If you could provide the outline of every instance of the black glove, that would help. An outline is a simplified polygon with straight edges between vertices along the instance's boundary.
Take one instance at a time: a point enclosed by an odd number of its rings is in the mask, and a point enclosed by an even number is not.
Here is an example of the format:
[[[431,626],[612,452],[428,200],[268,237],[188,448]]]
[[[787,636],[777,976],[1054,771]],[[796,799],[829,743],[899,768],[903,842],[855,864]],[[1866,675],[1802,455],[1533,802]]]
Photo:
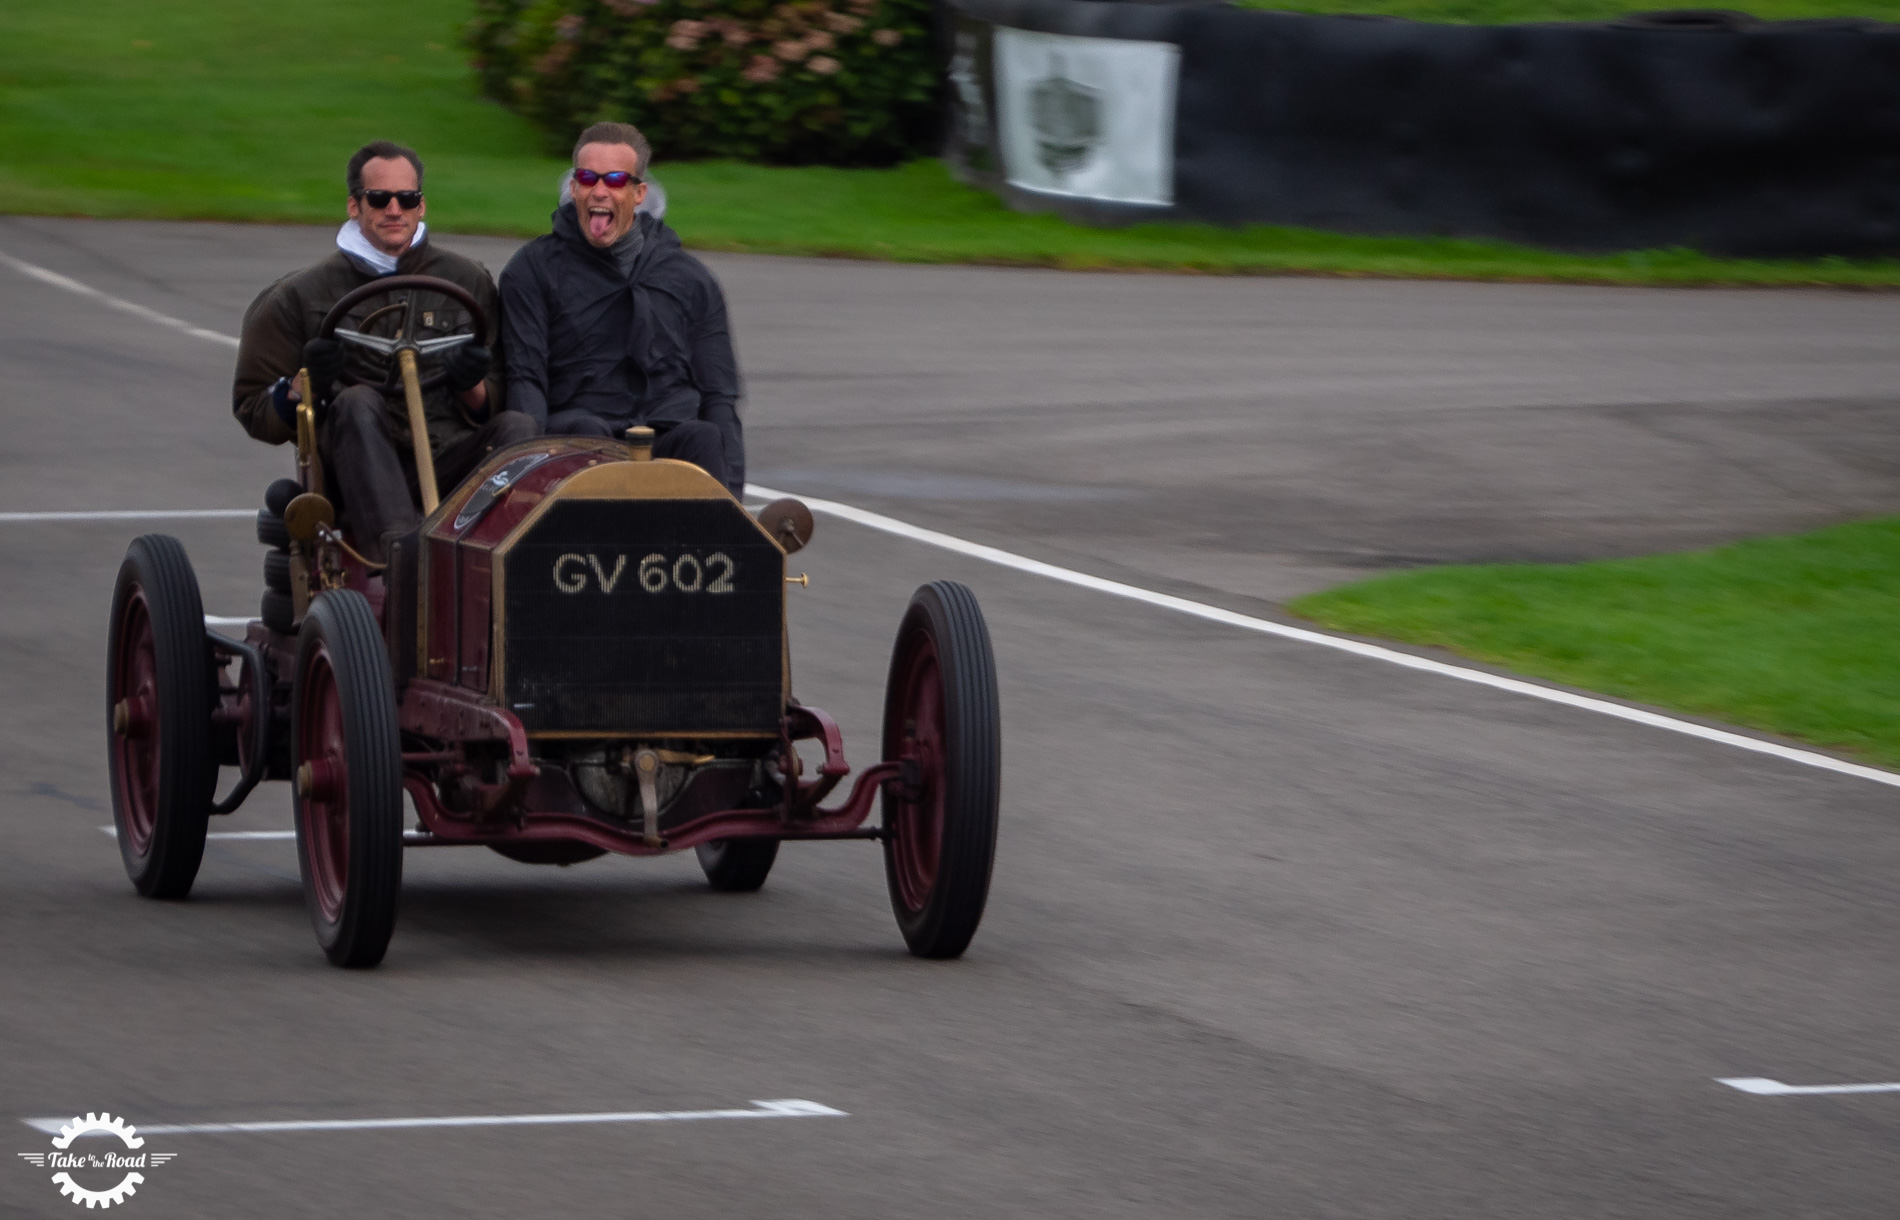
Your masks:
[[[297,427],[295,407],[291,400],[292,384],[288,377],[280,377],[270,388],[270,401],[274,412],[283,424],[294,433]]]
[[[492,367],[492,355],[489,348],[473,342],[452,348],[446,357],[444,366],[449,386],[458,394],[468,392],[485,379]]]
[[[308,370],[313,394],[318,402],[312,406],[328,402],[333,395],[333,387],[343,376],[344,362],[341,342],[333,339],[313,338],[303,346],[303,366]]]

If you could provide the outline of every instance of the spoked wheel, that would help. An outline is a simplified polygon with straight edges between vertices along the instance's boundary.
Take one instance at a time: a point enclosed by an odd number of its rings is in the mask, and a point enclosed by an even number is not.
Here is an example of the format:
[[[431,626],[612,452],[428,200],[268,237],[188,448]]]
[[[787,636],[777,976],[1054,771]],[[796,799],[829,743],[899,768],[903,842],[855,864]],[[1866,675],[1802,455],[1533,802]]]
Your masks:
[[[755,892],[764,884],[776,859],[780,840],[765,838],[734,838],[715,840],[698,845],[695,849],[698,860],[709,883],[714,890],[724,892]]]
[[[965,951],[982,917],[991,876],[999,820],[1000,724],[994,663],[987,627],[972,591],[957,582],[934,582],[916,591],[899,631],[887,686],[883,745],[884,759],[905,762],[904,775],[883,791],[884,849],[888,886],[896,919],[912,953],[927,958],[953,958]]]
[[[314,600],[301,628],[292,704],[295,819],[303,888],[318,940],[333,965],[371,967],[382,960],[394,927],[402,858],[402,765],[392,676],[382,636],[368,602],[355,591],[328,591]]]
[[[259,755],[268,751],[269,740],[268,731],[270,713],[268,676],[261,673],[250,655],[241,655],[238,659],[234,690],[234,704],[231,728],[235,742],[235,762],[240,774],[249,773]]]
[[[216,775],[212,730],[213,673],[198,584],[183,545],[170,536],[148,535],[133,540],[120,570],[113,600],[108,659],[108,743],[115,822],[123,863],[138,893],[149,897],[177,899],[187,896],[202,860]]]

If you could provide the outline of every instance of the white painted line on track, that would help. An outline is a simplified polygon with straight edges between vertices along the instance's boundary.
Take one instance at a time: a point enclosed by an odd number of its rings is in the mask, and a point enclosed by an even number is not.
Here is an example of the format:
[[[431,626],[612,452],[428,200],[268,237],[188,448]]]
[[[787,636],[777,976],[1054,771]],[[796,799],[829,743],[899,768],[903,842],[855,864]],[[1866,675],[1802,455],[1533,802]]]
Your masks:
[[[296,839],[295,830],[271,830],[269,831],[209,831],[205,837],[209,840],[287,841]],[[116,826],[108,825],[97,828],[103,833],[116,838]]]
[[[193,337],[235,348],[239,345],[238,339],[196,325],[99,290],[67,276],[0,252],[0,261],[31,278],[66,291],[98,301],[110,307]]]
[[[1011,569],[1215,622],[1513,693],[1893,787],[1900,787],[1899,774],[1577,693],[1447,663],[1356,640],[1292,626],[1094,576],[931,530],[839,502],[800,496],[810,508],[871,528]],[[193,336],[236,347],[239,340],[103,293],[78,281],[2,253],[0,260],[39,281],[102,301],[124,311]],[[72,519],[86,514],[0,514],[0,519]],[[770,500],[788,494],[748,483],[747,495]],[[253,510],[211,510],[202,516],[249,516]]]
[[[1796,1086],[1765,1078],[1744,1077],[1740,1078],[1717,1078],[1718,1082],[1743,1092],[1760,1096],[1828,1095],[1900,1092],[1900,1083],[1878,1083],[1806,1086]]]
[[[204,620],[207,626],[215,627],[228,626],[246,626],[253,621],[255,616],[223,616],[205,615]]]
[[[839,502],[800,496],[807,507],[857,524],[996,565],[1219,623],[1522,695],[1898,788],[1899,774],[1581,694],[1448,663],[1324,632],[1291,626],[1072,570],[914,525]],[[748,494],[770,500],[788,494],[748,483]]]
[[[214,509],[210,510],[109,510],[85,511],[0,512],[0,524],[17,523],[56,522],[120,521],[152,519],[191,519],[250,518],[256,515],[256,509]]]
[[[803,1099],[751,1101],[751,1108],[686,1111],[644,1111],[564,1114],[459,1116],[366,1119],[273,1121],[158,1125],[137,1124],[140,1136],[474,1127],[634,1123],[849,1116],[848,1112]],[[38,1131],[57,1135],[72,1118],[25,1118],[20,1121]]]

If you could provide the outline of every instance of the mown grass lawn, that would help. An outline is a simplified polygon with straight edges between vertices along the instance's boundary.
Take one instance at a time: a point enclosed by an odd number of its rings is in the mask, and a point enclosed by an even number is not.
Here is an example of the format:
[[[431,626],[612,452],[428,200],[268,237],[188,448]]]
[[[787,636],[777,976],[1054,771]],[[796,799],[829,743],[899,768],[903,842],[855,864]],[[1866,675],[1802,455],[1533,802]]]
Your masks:
[[[1886,518],[1797,535],[1747,541],[1706,551],[1569,565],[1489,565],[1419,570],[1349,585],[1298,600],[1293,610],[1333,629],[1447,648],[1472,658],[1571,685],[1791,736],[1900,768],[1900,518]]]
[[[413,0],[401,5],[352,0],[266,5],[247,0],[7,0],[0,4],[0,211],[116,217],[327,222],[342,214],[341,166],[351,150],[372,138],[394,138],[419,148],[427,162],[431,223],[446,231],[528,235],[544,231],[563,162],[521,118],[479,97],[459,39],[469,0]],[[664,132],[655,132],[659,173],[672,197],[671,221],[696,248],[937,262],[964,261],[1045,266],[1655,284],[1900,285],[1900,260],[1762,262],[1714,259],[1681,249],[1583,258],[1486,241],[1360,237],[1284,228],[1151,225],[1104,231],[1010,212],[990,195],[958,184],[933,160],[879,172],[664,161]]]

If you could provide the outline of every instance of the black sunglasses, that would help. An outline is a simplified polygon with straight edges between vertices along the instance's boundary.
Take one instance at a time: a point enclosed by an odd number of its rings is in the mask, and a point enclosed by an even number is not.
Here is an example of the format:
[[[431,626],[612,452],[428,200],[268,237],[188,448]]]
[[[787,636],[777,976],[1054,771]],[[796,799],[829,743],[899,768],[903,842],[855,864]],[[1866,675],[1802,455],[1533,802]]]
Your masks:
[[[424,193],[420,190],[403,190],[399,191],[381,190],[364,190],[357,194],[370,208],[381,211],[387,207],[393,197],[404,211],[413,210],[421,205]]]

